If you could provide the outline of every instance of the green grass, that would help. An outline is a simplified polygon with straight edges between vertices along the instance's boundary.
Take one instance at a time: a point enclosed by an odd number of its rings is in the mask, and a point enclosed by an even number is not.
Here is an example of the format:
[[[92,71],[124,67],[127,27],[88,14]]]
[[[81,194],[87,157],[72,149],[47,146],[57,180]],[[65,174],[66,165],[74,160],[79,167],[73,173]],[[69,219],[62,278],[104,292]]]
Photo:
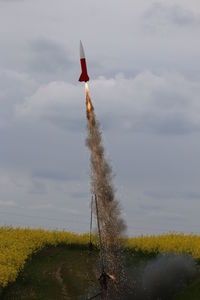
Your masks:
[[[47,300],[78,299],[79,296],[86,294],[92,287],[95,291],[96,280],[95,282],[95,274],[92,273],[97,260],[98,252],[93,252],[92,256],[87,250],[71,249],[60,246],[55,248],[44,249],[27,262],[23,271],[17,279],[15,283],[9,285],[5,288],[1,299],[6,300],[18,300],[16,299],[25,300],[31,300],[36,299]]]
[[[200,276],[198,273],[198,275],[194,281],[188,286],[183,289],[184,290],[177,294],[176,294],[173,300],[199,300],[200,298]]]

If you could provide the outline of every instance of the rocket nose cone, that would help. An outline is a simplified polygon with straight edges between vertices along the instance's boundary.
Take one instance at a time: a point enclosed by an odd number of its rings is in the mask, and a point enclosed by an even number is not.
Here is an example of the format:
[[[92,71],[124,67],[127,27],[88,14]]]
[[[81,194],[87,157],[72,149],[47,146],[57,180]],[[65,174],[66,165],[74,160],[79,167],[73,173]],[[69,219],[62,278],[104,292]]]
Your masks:
[[[80,59],[85,58],[85,55],[83,47],[81,40],[80,41]]]

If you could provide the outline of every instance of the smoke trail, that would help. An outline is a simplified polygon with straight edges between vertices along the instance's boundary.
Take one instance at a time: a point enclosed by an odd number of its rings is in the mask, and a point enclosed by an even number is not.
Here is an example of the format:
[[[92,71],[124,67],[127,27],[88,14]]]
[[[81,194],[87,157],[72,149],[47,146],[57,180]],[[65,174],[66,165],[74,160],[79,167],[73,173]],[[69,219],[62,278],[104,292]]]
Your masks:
[[[101,233],[102,238],[103,262],[105,266],[105,271],[115,277],[115,280],[109,283],[108,289],[109,299],[122,299],[121,293],[123,290],[125,282],[125,278],[122,260],[120,259],[122,246],[122,233],[125,231],[126,227],[124,222],[120,216],[120,211],[119,202],[115,199],[114,190],[112,183],[112,170],[104,156],[104,148],[102,142],[101,133],[99,128],[99,124],[96,119],[93,106],[90,97],[87,85],[86,83],[86,102],[88,125],[88,137],[86,143],[91,152],[91,179],[92,193],[97,196],[98,206],[98,210]]]

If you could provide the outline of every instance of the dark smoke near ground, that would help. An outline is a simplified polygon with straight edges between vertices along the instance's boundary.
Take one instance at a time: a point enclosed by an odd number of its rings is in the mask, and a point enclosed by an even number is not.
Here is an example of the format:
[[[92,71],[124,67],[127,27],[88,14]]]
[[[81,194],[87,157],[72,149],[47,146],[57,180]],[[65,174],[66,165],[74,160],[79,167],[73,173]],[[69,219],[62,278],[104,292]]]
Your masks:
[[[197,268],[194,259],[191,257],[183,255],[175,255],[172,254],[168,255],[160,255],[143,265],[136,266],[126,270],[128,275],[129,289],[130,293],[126,297],[126,299],[143,300],[169,300],[187,284],[193,279],[197,272]]]
[[[91,160],[91,185],[92,193],[97,196],[98,209],[99,213],[99,218],[102,241],[103,262],[106,272],[115,276],[115,280],[109,280],[107,299],[123,299],[121,293],[124,289],[125,277],[123,265],[121,257],[122,245],[122,235],[126,228],[125,224],[121,217],[119,202],[115,198],[114,189],[112,183],[112,170],[105,158],[104,153],[104,148],[102,142],[101,133],[99,127],[90,98],[88,90],[86,88],[86,100],[88,124],[88,137],[86,143],[91,153],[90,162]]]

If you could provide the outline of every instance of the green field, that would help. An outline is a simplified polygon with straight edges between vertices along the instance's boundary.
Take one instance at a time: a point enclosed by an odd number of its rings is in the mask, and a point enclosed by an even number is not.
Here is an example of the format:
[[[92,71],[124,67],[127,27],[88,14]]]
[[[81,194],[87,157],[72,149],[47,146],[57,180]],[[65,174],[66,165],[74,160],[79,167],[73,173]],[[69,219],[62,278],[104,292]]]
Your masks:
[[[88,251],[82,251],[78,249],[69,249],[65,247],[57,247],[55,248],[43,249],[43,250],[26,263],[24,270],[17,279],[15,283],[8,285],[3,294],[2,299],[44,299],[42,300],[51,299],[76,299],[82,295],[86,294],[90,289],[93,290],[96,284],[94,270],[95,263],[97,259],[97,252],[90,255]]]
[[[85,299],[89,296],[93,295],[99,290],[97,278],[99,274],[98,269],[98,251],[91,251],[75,248],[69,248],[65,246],[55,247],[45,248],[28,260],[23,270],[14,283],[10,284],[5,288],[1,297],[2,300],[21,300],[34,300],[32,299],[45,300],[80,299]],[[125,263],[130,279],[134,281],[138,280],[134,294],[134,298],[127,298],[130,299],[154,299],[152,298],[145,298],[148,296],[142,290],[140,286],[142,281],[141,274],[149,263],[156,261],[156,257],[146,256],[133,256],[132,253],[126,253],[124,257]],[[168,295],[168,286],[166,285],[166,291],[161,291],[168,297],[160,299],[171,299],[178,300],[185,299],[190,300],[200,299],[200,275],[197,273],[190,284],[188,280],[181,287],[178,292],[182,292],[174,298],[170,295]],[[174,290],[174,294],[177,293],[177,288]],[[182,280],[181,277],[176,280]]]
[[[196,278],[187,286],[179,293],[172,299],[174,300],[199,300],[200,298],[200,275],[198,274]]]

